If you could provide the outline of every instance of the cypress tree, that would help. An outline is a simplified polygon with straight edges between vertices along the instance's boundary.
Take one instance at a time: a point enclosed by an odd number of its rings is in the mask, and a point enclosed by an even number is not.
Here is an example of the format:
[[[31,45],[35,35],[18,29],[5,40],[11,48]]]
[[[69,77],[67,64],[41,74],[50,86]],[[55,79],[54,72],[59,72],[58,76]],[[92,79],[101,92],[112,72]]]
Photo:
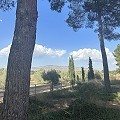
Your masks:
[[[80,79],[78,74],[76,77],[77,81],[81,80]]]
[[[89,65],[88,70],[89,68],[88,73],[88,80],[90,80],[95,79],[94,72],[92,64],[92,60],[89,56]]]
[[[84,67],[81,67],[82,73],[82,82],[86,81],[85,80],[85,76]]]
[[[68,71],[69,78],[72,86],[72,88],[75,83],[75,75],[74,62],[72,54],[69,58],[69,62]]]

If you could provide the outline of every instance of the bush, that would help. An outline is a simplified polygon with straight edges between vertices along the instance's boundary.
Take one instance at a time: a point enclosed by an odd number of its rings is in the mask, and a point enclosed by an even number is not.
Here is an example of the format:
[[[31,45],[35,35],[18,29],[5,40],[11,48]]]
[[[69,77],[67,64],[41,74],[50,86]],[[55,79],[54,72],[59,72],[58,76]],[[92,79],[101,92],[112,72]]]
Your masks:
[[[120,85],[120,80],[112,80],[110,81],[111,85]]]
[[[99,73],[95,73],[94,77],[95,75],[95,79],[100,80],[102,79],[101,75]]]
[[[68,110],[69,110],[69,114],[70,113],[72,118],[77,118],[75,119],[80,118],[82,120],[90,120],[88,119],[92,120],[96,119],[98,114],[98,110],[96,105],[92,103],[89,103],[85,101],[82,99],[77,99],[71,103]]]
[[[41,102],[36,99],[32,99],[34,98],[30,99],[29,104],[29,120],[41,120],[42,118],[42,107],[40,106],[42,106]]]
[[[120,111],[119,109],[115,109],[102,107],[96,107],[98,106],[92,103],[87,102],[82,99],[77,99],[71,103],[67,111],[69,114],[68,113],[66,117],[67,119],[69,116],[69,120],[119,120]]]
[[[78,80],[76,82],[77,86],[81,86],[82,84],[82,82]]]
[[[90,82],[83,83],[79,88],[79,92],[81,97],[85,99],[90,100],[92,96],[93,97],[97,97],[97,96],[100,92],[100,91],[103,86],[101,82],[94,81],[90,81]]]

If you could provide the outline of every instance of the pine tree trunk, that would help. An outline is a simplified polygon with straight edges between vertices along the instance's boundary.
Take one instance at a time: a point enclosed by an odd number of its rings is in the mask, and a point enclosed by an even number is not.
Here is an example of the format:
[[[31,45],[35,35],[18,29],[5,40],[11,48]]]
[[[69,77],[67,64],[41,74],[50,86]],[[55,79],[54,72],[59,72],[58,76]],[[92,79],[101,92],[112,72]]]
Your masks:
[[[37,13],[37,0],[17,0],[16,22],[13,40],[9,56],[7,69],[7,73],[5,89],[4,98],[3,103],[4,101],[3,109],[2,120],[27,120],[28,118],[29,97],[30,73],[32,58],[32,56],[35,44],[36,34]]]
[[[99,34],[98,37],[100,42],[100,46],[102,57],[103,64],[104,76],[104,82],[105,88],[107,92],[111,92],[111,87],[109,77],[109,73],[108,64],[107,57],[105,49],[104,41],[103,37],[102,26],[101,14],[98,14],[99,30]]]

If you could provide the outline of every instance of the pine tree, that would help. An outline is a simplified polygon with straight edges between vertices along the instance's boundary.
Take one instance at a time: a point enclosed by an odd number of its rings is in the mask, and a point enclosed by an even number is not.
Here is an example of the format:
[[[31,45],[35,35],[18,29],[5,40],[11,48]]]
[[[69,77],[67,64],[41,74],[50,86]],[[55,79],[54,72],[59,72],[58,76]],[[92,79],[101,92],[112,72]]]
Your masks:
[[[92,64],[92,60],[89,56],[89,65],[88,70],[89,68],[88,73],[88,80],[92,80],[95,79],[94,72]]]
[[[114,30],[118,27],[120,26],[120,10],[119,12],[120,1],[118,0],[84,0],[78,1],[74,0],[70,0],[70,5],[69,7],[71,11],[70,11],[68,19],[66,21],[70,27],[72,27],[74,31],[78,31],[80,27],[81,28],[85,27],[88,28],[92,28],[93,30],[93,26],[95,28],[95,32],[98,32],[98,38],[100,42],[100,45],[102,57],[103,62],[104,78],[104,84],[107,92],[111,92],[111,89],[109,77],[109,70],[108,65],[106,52],[105,50],[104,39],[111,40],[116,39],[116,40],[120,38],[120,34],[115,32]],[[95,26],[96,24],[96,28]]]
[[[104,39],[109,40],[119,40],[120,38],[120,33],[119,33],[116,31],[115,30],[120,27],[120,0],[67,0],[70,4],[69,7],[70,11],[68,15],[68,19],[66,21],[70,27],[72,27],[74,31],[78,31],[81,28],[95,28],[94,31],[98,33],[98,38],[100,43],[100,47],[101,51],[103,64],[104,78],[104,82],[105,88],[107,92],[111,92],[111,89],[109,77],[109,70],[108,66],[107,57],[105,49]],[[51,9],[54,10],[61,12],[62,7],[65,5],[66,1],[66,0],[50,0],[51,5]]]
[[[69,79],[71,83],[72,86],[72,88],[75,83],[75,75],[74,62],[72,54],[69,58],[69,62],[68,71]]]
[[[86,81],[85,80],[85,76],[84,67],[81,67],[82,73],[82,82]]]

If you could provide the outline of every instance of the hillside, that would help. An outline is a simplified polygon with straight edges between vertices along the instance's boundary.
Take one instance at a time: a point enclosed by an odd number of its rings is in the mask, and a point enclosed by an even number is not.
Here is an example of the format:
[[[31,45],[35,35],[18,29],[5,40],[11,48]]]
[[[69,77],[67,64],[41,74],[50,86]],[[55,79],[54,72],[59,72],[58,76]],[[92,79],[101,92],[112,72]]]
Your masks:
[[[68,77],[68,66],[64,66],[52,65],[45,65],[47,66],[33,67],[32,66],[31,73],[31,82],[30,80],[31,85],[46,83],[45,80],[44,82],[41,76],[41,74],[44,70],[47,71],[53,69],[58,70],[56,71],[60,74],[61,78],[60,80],[63,81],[69,82]],[[0,88],[3,88],[5,83],[6,74],[6,70],[5,68],[1,68],[0,71]],[[117,74],[113,71],[111,71],[110,74],[110,79],[113,80],[118,79],[120,78],[120,74]],[[76,74],[77,75],[78,75],[81,80],[81,67],[77,67],[75,68]],[[100,74],[103,79],[103,73],[102,71],[94,70],[94,72]],[[87,81],[87,75],[88,71],[86,67],[85,72],[85,78]]]
[[[53,69],[58,70],[67,70],[69,68],[67,66],[63,66],[51,65],[45,65],[47,66],[34,67],[32,67],[32,70],[36,70],[43,69],[46,71]]]

